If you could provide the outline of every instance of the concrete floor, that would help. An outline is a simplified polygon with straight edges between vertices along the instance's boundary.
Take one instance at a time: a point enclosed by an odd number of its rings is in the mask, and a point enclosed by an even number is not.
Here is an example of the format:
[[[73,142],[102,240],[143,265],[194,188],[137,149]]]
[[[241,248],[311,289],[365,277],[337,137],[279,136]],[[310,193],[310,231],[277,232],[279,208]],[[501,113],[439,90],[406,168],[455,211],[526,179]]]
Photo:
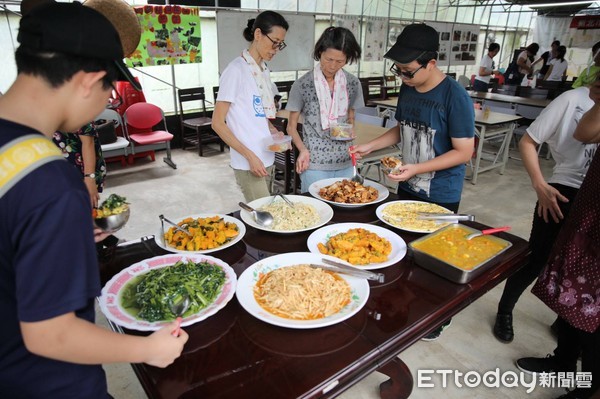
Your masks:
[[[510,344],[502,344],[493,337],[491,330],[503,284],[501,284],[454,317],[452,325],[434,342],[418,342],[399,356],[413,371],[415,383],[411,399],[431,398],[554,398],[563,393],[562,389],[537,387],[528,395],[523,387],[459,387],[451,379],[444,388],[440,374],[430,381],[436,386],[432,388],[417,387],[417,371],[422,369],[476,371],[481,374],[498,368],[500,372],[517,371],[513,361],[522,356],[544,356],[552,351],[556,344],[548,329],[555,316],[546,306],[529,292],[525,292],[515,310],[515,340]],[[237,187],[229,164],[229,154],[216,152],[200,158],[194,150],[173,150],[173,158],[179,168],[174,171],[159,159],[163,153],[158,153],[156,162],[138,159],[133,166],[122,167],[117,163],[109,164],[109,173],[103,198],[114,192],[126,197],[131,204],[131,216],[128,224],[117,235],[122,238],[131,239],[158,232],[158,214],[173,218],[196,213],[227,213],[240,208],[236,204],[244,199]],[[527,239],[530,231],[533,209],[536,197],[521,161],[516,159],[510,159],[504,176],[494,169],[480,175],[477,186],[465,181],[460,213],[473,213],[478,221],[491,226],[511,225],[513,234]],[[118,399],[141,399],[146,397],[130,366],[126,364],[105,365],[111,394]],[[388,377],[375,372],[342,395],[343,399],[378,398],[378,385]],[[546,177],[552,172],[553,160],[539,159]],[[98,324],[107,325],[104,316],[98,311]]]

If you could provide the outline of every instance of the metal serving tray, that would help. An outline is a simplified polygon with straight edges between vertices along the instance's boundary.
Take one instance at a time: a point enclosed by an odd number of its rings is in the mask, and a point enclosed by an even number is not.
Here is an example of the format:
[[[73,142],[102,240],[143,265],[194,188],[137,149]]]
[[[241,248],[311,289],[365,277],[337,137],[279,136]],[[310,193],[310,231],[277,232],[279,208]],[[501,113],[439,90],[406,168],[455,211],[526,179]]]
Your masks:
[[[488,238],[506,246],[492,257],[477,265],[470,270],[465,270],[455,266],[443,260],[433,256],[418,249],[414,248],[414,244],[420,243],[437,235],[448,229],[459,228],[464,229],[468,234],[478,232],[478,230],[459,224],[452,224],[414,241],[409,244],[409,255],[412,255],[416,264],[451,281],[461,284],[467,283],[498,263],[501,254],[508,250],[513,244],[508,241],[495,236],[489,235]]]

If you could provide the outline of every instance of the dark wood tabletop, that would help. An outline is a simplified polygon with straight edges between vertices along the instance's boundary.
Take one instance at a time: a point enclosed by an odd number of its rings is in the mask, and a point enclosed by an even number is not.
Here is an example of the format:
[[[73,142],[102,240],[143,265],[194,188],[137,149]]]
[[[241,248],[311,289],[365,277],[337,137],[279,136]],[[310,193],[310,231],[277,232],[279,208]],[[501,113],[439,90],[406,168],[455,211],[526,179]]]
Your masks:
[[[308,330],[297,330],[273,326],[251,316],[239,304],[235,296],[221,311],[205,320],[184,328],[190,337],[181,357],[164,370],[143,364],[132,364],[133,368],[149,398],[292,398],[335,397],[377,369],[391,378],[379,386],[382,398],[406,398],[412,390],[413,383],[409,368],[398,358],[398,354],[501,282],[525,263],[529,252],[527,242],[506,232],[498,235],[511,242],[513,246],[502,255],[498,264],[467,284],[456,284],[415,265],[411,257],[406,257],[397,264],[377,271],[386,274],[385,283],[369,282],[371,290],[368,302],[356,315],[336,325]],[[230,264],[238,276],[249,266],[258,260],[279,253],[307,251],[306,240],[310,232],[295,234],[273,234],[248,226],[243,240],[230,248],[209,254]],[[167,253],[148,237],[139,242],[122,245],[104,255],[101,265],[103,283],[120,270],[140,260]],[[376,204],[356,209],[334,208],[334,217],[330,223],[349,222],[376,223],[383,226],[375,214]],[[423,235],[395,230],[407,243]],[[124,329],[111,323],[113,330],[143,336],[149,333]],[[466,223],[471,227],[483,228],[479,223]],[[387,201],[396,199],[392,193]]]

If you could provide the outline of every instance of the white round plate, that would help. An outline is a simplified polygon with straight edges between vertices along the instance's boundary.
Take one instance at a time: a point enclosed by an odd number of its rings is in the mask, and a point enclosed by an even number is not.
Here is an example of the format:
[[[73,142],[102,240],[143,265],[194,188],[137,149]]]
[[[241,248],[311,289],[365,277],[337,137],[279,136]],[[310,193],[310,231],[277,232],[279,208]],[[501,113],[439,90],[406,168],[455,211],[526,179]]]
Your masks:
[[[407,250],[406,242],[397,234],[386,228],[370,224],[356,223],[339,223],[322,227],[311,234],[307,240],[307,245],[310,252],[317,254],[321,254],[318,248],[319,243],[325,245],[331,237],[341,233],[345,233],[351,229],[362,228],[376,234],[380,237],[386,239],[391,243],[392,249],[387,261],[378,263],[373,263],[365,265],[350,265],[356,268],[369,270],[378,269],[390,266],[402,260],[406,254]]]
[[[296,329],[308,329],[328,326],[339,323],[351,317],[362,309],[368,299],[370,290],[367,280],[343,274],[338,274],[351,286],[351,302],[335,314],[324,318],[311,320],[294,320],[277,316],[269,312],[260,306],[254,296],[254,288],[261,275],[280,268],[302,264],[320,264],[322,258],[328,258],[332,260],[337,260],[337,258],[305,252],[298,252],[275,255],[264,259],[255,263],[246,269],[239,278],[236,291],[236,297],[244,309],[253,316],[269,324]]]
[[[363,185],[375,188],[379,192],[378,198],[373,201],[366,203],[354,204],[340,203],[324,199],[319,194],[320,189],[331,185],[337,182],[344,180],[343,178],[329,178],[327,179],[323,179],[313,183],[309,187],[309,192],[313,197],[338,207],[355,208],[376,204],[386,199],[389,195],[389,190],[384,186],[378,183],[365,179]]]
[[[251,213],[243,209],[240,211],[240,215],[243,222],[257,229],[280,234],[289,234],[313,230],[324,225],[331,220],[334,214],[333,209],[326,203],[320,200],[310,197],[298,195],[285,195],[292,203],[302,203],[312,205],[316,210],[320,218],[318,223],[310,227],[292,230],[276,230],[257,224]],[[273,200],[273,196],[259,198],[247,204],[254,209],[258,209],[268,204]],[[284,201],[280,198],[276,198],[275,201]]]
[[[186,317],[182,321],[181,326],[187,326],[203,320],[216,313],[226,305],[232,298],[236,289],[236,275],[233,269],[226,263],[219,259],[209,256],[192,254],[188,255],[170,254],[143,260],[128,267],[117,274],[103,287],[99,301],[100,309],[107,318],[117,324],[126,328],[144,331],[155,331],[172,322],[173,321],[161,321],[151,322],[135,318],[121,306],[121,296],[122,290],[128,282],[140,275],[157,268],[168,267],[180,261],[207,262],[221,267],[226,274],[226,280],[221,292],[217,297],[214,302],[196,313]]]
[[[441,228],[445,227],[451,223],[444,222],[442,223],[437,223],[434,221],[432,221],[432,228],[411,228],[403,227],[401,223],[391,221],[386,219],[383,214],[383,210],[388,206],[395,204],[413,204],[432,205],[431,203],[420,201],[402,200],[394,201],[388,202],[379,206],[376,210],[376,215],[381,221],[390,226],[399,229],[406,231],[418,233],[430,233],[436,231]],[[451,214],[454,213],[446,208],[445,208],[437,205],[442,209]]]
[[[205,218],[217,216],[224,219],[227,222],[235,223],[238,228],[239,234],[230,241],[219,247],[211,249],[195,251],[179,250],[169,246],[165,243],[163,233],[162,235],[161,226],[159,225],[157,234],[155,234],[155,241],[158,246],[170,252],[184,254],[206,254],[224,249],[234,245],[242,239],[246,231],[245,225],[238,219],[227,215],[219,214],[199,214],[195,215],[187,216],[171,219],[169,219],[176,223],[187,218]],[[165,222],[164,227],[164,231],[167,232],[171,225]]]

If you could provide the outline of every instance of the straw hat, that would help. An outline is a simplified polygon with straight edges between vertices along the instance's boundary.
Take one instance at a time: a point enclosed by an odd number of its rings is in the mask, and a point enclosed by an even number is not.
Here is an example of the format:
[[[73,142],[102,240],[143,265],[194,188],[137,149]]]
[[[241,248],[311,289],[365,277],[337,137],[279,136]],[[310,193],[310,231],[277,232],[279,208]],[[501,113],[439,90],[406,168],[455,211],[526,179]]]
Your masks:
[[[141,35],[141,26],[133,8],[123,0],[86,0],[83,5],[92,8],[104,15],[113,25],[119,34],[123,50],[124,56],[127,57],[135,51],[139,43]]]

